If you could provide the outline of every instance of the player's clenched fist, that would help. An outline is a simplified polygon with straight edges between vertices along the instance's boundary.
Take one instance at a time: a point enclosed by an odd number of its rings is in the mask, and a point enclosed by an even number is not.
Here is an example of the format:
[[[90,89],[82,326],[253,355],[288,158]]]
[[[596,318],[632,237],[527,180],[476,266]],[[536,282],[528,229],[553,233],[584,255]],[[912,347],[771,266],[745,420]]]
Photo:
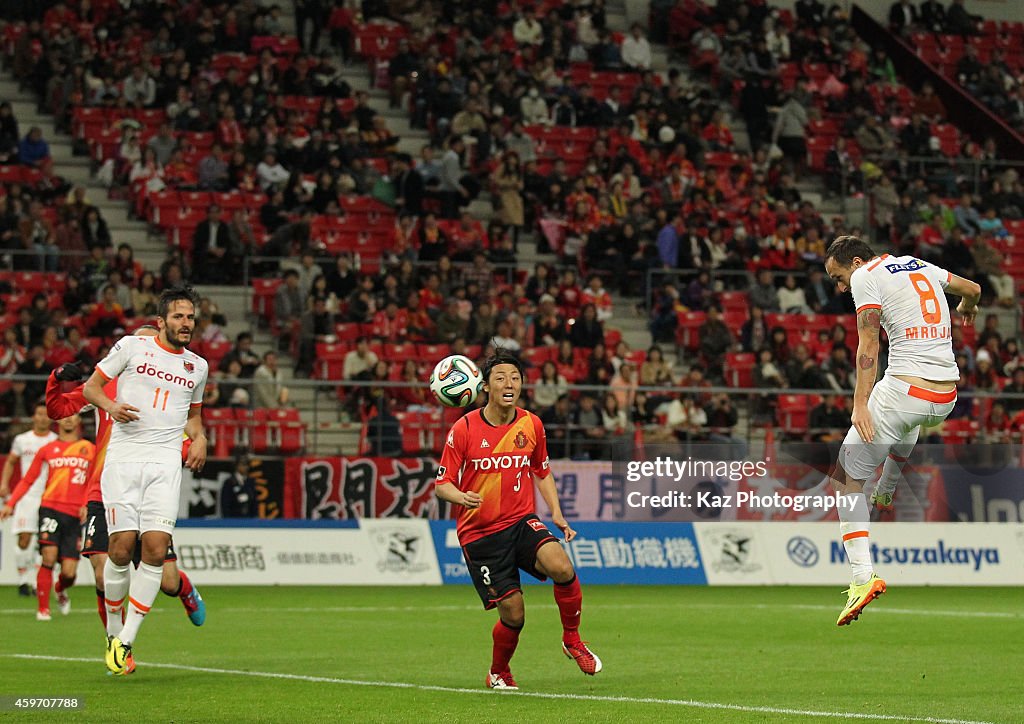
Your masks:
[[[136,413],[140,410],[129,404],[122,402],[118,402],[113,405],[108,412],[112,419],[120,423],[127,423],[140,419]]]
[[[482,498],[478,493],[471,491],[467,491],[462,494],[462,501],[459,502],[465,507],[473,509],[478,508],[482,502]]]
[[[5,520],[13,514],[13,509],[10,505],[5,505],[0,508],[0,521]]]

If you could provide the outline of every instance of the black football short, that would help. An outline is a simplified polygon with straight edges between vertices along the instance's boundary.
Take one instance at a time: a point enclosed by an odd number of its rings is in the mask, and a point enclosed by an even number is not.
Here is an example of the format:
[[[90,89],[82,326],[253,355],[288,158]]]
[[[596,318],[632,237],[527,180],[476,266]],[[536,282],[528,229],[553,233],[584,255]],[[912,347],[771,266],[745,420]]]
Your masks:
[[[96,554],[106,554],[108,550],[109,537],[103,502],[91,501],[87,505],[87,513],[84,542],[82,547],[81,554],[86,557],[90,557]]]
[[[58,559],[78,559],[81,534],[81,522],[78,517],[42,506],[39,510],[39,524],[38,543],[41,549],[45,546],[58,546]]]
[[[463,547],[463,552],[471,578],[486,609],[496,608],[498,602],[515,592],[521,591],[519,569],[542,581],[547,578],[536,569],[536,553],[542,545],[557,540],[534,513],[521,519],[516,523],[502,530],[474,541]]]
[[[87,518],[84,543],[81,551],[83,556],[89,557],[96,554],[108,554],[109,538],[104,505],[100,502],[88,502],[87,509]],[[134,566],[137,567],[141,561],[141,536],[138,537],[133,557]],[[165,561],[176,561],[177,557],[173,547],[173,539],[169,544]]]

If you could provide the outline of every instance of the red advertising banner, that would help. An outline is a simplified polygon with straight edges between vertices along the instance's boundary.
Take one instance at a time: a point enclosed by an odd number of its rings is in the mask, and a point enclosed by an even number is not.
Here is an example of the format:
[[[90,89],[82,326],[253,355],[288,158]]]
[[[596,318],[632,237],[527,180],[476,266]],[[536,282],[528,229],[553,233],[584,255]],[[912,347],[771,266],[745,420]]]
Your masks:
[[[437,472],[437,462],[429,458],[370,458],[309,457],[286,459],[285,464],[284,514],[286,518],[316,519],[401,518],[424,518],[435,519],[447,517],[447,506],[434,497],[434,483]]]

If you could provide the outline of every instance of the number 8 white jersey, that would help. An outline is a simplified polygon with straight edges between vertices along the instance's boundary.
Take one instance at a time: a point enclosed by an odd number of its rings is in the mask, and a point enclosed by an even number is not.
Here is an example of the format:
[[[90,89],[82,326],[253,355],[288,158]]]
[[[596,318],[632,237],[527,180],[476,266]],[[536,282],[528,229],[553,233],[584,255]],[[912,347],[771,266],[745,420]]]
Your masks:
[[[208,362],[189,350],[173,350],[163,347],[156,337],[126,336],[114,345],[107,357],[98,364],[97,369],[107,380],[118,377],[117,400],[138,408],[138,420],[127,423],[113,423],[105,462],[180,462],[183,433],[189,411],[192,407],[201,405],[208,374]]]
[[[858,268],[851,276],[850,286],[858,314],[865,309],[880,309],[881,323],[889,338],[888,375],[909,375],[935,381],[957,381],[959,376],[951,341],[951,315],[944,292],[952,275],[942,268],[910,256],[893,257],[884,255]]]

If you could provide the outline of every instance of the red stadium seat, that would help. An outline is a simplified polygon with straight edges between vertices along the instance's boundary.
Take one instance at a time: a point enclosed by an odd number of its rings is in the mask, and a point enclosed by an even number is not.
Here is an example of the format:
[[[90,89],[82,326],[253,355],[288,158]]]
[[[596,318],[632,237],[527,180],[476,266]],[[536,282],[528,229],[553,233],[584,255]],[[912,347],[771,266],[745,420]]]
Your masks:
[[[725,355],[723,370],[727,385],[732,387],[745,388],[753,387],[753,370],[756,364],[756,354],[741,352],[741,353],[732,352]]]
[[[703,312],[678,312],[677,317],[678,322],[677,329],[677,344],[680,346],[689,350],[696,350],[699,345],[699,337],[697,333],[706,320],[706,314]]]

